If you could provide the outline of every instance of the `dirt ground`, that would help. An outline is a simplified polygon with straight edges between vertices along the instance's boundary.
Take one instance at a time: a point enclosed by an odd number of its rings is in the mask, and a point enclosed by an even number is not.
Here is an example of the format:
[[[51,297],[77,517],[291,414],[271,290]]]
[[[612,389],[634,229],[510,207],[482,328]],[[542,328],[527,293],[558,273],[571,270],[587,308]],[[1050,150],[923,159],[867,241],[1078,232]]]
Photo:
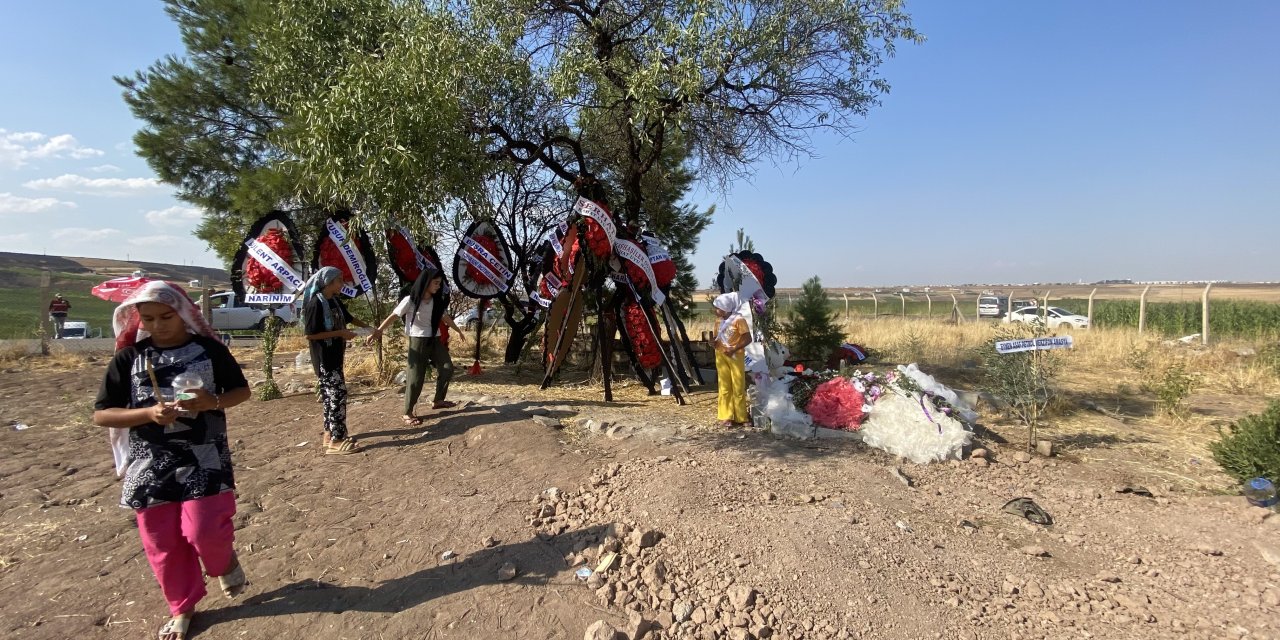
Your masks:
[[[714,391],[694,393],[686,407],[627,384],[607,406],[593,387],[564,385],[540,393],[532,371],[519,375],[492,364],[481,377],[459,375],[451,395],[464,406],[434,413],[423,427],[403,426],[397,390],[354,386],[348,423],[366,451],[346,458],[319,455],[320,411],[306,376],[287,369],[277,377],[295,392],[280,401],[247,403],[229,412],[238,483],[237,547],[253,585],[237,602],[212,592],[200,608],[191,634],[197,638],[580,638],[597,619],[654,638],[1280,638],[1280,517],[1202,488],[1223,485],[1211,461],[1177,460],[1149,443],[1159,434],[1100,422],[1096,434],[1061,438],[1062,452],[1053,458],[1019,458],[1021,429],[988,424],[977,433],[988,460],[917,466],[845,440],[784,441],[756,431],[713,428]],[[7,638],[152,638],[167,614],[127,510],[121,509],[104,432],[88,423],[106,355],[75,368],[10,364],[0,374],[0,636]],[[1035,525],[1000,510],[1007,500],[1029,496],[1054,517],[1052,526]],[[619,552],[608,571],[583,581],[574,575],[586,563],[595,568],[610,549]],[[1150,490],[1151,497],[1116,490],[1134,484]],[[261,377],[248,354],[242,356],[251,379]]]

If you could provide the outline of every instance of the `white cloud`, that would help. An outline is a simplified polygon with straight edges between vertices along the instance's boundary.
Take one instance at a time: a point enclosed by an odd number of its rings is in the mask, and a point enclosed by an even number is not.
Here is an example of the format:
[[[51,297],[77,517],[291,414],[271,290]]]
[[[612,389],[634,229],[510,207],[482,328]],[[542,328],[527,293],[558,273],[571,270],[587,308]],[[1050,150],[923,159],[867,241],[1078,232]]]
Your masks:
[[[86,195],[93,195],[115,197],[134,195],[164,187],[159,181],[151,178],[93,178],[72,174],[65,174],[54,178],[46,178],[29,181],[22,185],[27,188],[38,190],[61,190]]]
[[[150,247],[170,245],[181,242],[184,239],[170,235],[152,235],[150,236],[143,236],[130,238],[127,242],[131,245],[143,247]]]
[[[30,234],[24,233],[18,233],[20,234],[0,235],[0,245],[24,245],[31,242]]]
[[[121,168],[112,164],[105,164],[96,166],[90,168],[90,171],[97,173],[113,173],[121,171]]]
[[[6,192],[0,192],[0,214],[11,213],[38,213],[60,208],[77,208],[77,203],[59,200],[55,198],[27,198],[13,195]]]
[[[156,225],[169,226],[187,226],[199,222],[203,214],[198,208],[178,206],[173,206],[165,209],[148,211],[144,214],[148,223]]]
[[[71,243],[96,242],[105,240],[122,234],[120,230],[110,228],[94,229],[74,227],[54,230],[52,234],[54,239]]]
[[[0,128],[0,168],[16,169],[24,166],[32,160],[64,158],[81,159],[105,155],[103,151],[83,146],[71,134],[61,134],[50,137],[38,132],[11,132]]]

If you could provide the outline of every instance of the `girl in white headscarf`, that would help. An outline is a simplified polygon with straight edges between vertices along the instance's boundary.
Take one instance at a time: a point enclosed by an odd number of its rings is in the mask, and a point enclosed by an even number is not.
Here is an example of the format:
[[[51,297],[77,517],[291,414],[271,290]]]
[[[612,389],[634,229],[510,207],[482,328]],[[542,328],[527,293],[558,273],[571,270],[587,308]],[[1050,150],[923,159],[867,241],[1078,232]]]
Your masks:
[[[746,425],[749,418],[747,404],[744,348],[752,342],[748,324],[740,312],[741,306],[738,294],[732,292],[718,295],[713,302],[713,307],[719,322],[715,346],[718,389],[718,419],[723,427]]]
[[[117,473],[123,476],[121,506],[134,509],[143,548],[172,614],[159,633],[160,640],[184,640],[197,603],[206,595],[204,573],[217,577],[225,596],[236,597],[248,583],[234,551],[235,485],[228,442],[225,410],[249,399],[251,391],[240,367],[181,288],[165,282],[152,280],[118,306],[112,319],[118,346],[95,403],[94,424],[110,428]],[[174,394],[173,382],[180,374],[187,378],[180,397]]]

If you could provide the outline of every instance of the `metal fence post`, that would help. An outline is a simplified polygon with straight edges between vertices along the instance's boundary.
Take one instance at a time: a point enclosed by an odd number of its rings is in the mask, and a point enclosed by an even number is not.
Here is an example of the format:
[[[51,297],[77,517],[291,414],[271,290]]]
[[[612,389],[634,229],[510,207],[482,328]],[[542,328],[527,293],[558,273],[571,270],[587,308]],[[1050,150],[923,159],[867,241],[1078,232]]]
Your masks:
[[[845,305],[845,317],[846,323],[850,319],[849,310],[849,303],[848,294],[844,292],[843,296]]]
[[[1208,345],[1210,337],[1210,319],[1209,300],[1210,290],[1213,283],[1211,282],[1206,285],[1202,295],[1202,345]]]
[[[926,297],[927,309],[926,317],[931,318],[932,313],[931,311],[932,307],[930,294],[926,293],[925,296]]]
[[[906,319],[906,310],[905,295],[899,291],[899,295],[902,305],[902,317]]]
[[[1143,334],[1145,330],[1146,318],[1146,299],[1151,285],[1146,285],[1140,298],[1139,322],[1138,331],[1139,335]]]
[[[1096,286],[1091,292],[1088,299],[1088,309],[1087,313],[1088,323],[1088,330],[1091,331],[1093,327],[1094,298],[1097,292]]]

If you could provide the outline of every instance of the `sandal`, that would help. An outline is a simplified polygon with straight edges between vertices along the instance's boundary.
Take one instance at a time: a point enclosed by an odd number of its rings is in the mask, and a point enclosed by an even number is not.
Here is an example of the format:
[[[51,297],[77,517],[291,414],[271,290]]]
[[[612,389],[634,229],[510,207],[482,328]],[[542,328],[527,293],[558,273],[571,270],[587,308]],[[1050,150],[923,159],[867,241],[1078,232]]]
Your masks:
[[[443,409],[452,408],[458,405],[455,402],[444,400],[436,402],[433,402],[433,409]]]
[[[417,416],[405,415],[402,418],[402,422],[407,426],[419,426],[423,423],[423,418]]]
[[[224,594],[228,598],[233,599],[242,593],[248,584],[245,574],[237,556],[233,555],[234,568],[225,574],[218,577],[219,584]]]
[[[326,455],[346,455],[359,452],[360,450],[353,438],[348,438],[342,440],[334,441],[325,452]]]
[[[170,618],[160,629],[158,635],[159,640],[186,640],[187,634],[191,620],[191,613],[186,613]]]

